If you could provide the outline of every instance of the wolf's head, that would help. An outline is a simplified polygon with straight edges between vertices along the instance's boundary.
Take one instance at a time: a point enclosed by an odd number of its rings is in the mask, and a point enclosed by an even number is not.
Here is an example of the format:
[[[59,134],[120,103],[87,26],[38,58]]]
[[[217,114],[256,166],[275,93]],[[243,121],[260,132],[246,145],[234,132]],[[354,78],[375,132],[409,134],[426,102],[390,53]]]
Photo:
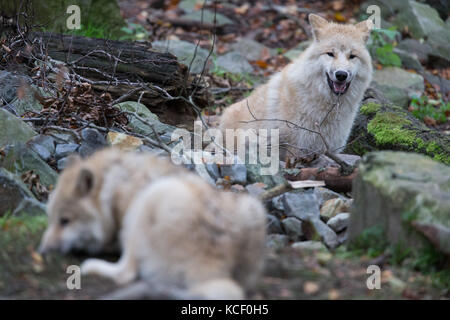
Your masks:
[[[79,250],[94,253],[101,251],[104,247],[111,239],[111,231],[107,217],[103,217],[99,209],[100,205],[98,199],[99,190],[101,186],[101,177],[98,171],[93,168],[91,163],[81,159],[77,156],[71,156],[66,168],[61,174],[58,180],[55,190],[51,194],[47,206],[48,222],[48,226],[44,234],[39,250],[43,253],[50,251],[58,251],[66,253],[72,250]]]
[[[309,50],[313,56],[311,58],[320,63],[314,64],[321,68],[320,72],[332,92],[337,95],[341,95],[345,94],[351,85],[353,80],[358,77],[362,80],[370,79],[372,70],[370,55],[365,47],[372,28],[372,20],[367,20],[354,25],[346,25],[329,22],[323,18],[314,14],[310,14],[309,19],[312,29],[314,35],[313,50]]]

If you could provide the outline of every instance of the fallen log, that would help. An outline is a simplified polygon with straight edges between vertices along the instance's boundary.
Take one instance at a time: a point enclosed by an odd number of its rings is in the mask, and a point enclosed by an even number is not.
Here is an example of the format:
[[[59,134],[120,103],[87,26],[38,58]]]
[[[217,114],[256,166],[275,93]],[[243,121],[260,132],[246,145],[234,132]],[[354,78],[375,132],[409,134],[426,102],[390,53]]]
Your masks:
[[[32,52],[37,55],[43,51],[52,59],[63,62],[68,69],[76,74],[80,82],[89,82],[96,91],[110,93],[114,100],[126,96],[126,100],[140,101],[164,121],[170,124],[191,123],[195,116],[193,109],[180,99],[167,99],[168,94],[172,97],[182,96],[186,98],[193,94],[193,100],[199,108],[206,105],[209,99],[206,89],[198,84],[194,86],[186,66],[179,63],[174,55],[157,51],[152,48],[151,43],[145,42],[132,42],[90,38],[78,36],[48,33],[34,32],[29,35],[33,43]],[[24,50],[22,54],[26,57],[28,51]],[[180,113],[182,117],[173,116]]]
[[[330,166],[325,168],[302,168],[298,174],[293,175],[289,174],[285,175],[285,178],[291,181],[315,180],[324,181],[326,187],[336,192],[350,192],[352,189],[352,183],[357,174],[358,169],[354,168],[351,174],[347,175],[342,174],[339,167],[334,167]]]

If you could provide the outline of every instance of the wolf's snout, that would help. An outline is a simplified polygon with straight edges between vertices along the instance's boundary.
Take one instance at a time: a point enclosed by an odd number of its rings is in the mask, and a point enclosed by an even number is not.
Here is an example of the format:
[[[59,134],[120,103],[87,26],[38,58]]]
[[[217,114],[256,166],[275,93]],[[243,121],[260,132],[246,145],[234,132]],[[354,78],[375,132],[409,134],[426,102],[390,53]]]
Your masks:
[[[348,73],[345,71],[340,70],[335,72],[335,76],[337,80],[342,82],[346,80],[348,77]]]

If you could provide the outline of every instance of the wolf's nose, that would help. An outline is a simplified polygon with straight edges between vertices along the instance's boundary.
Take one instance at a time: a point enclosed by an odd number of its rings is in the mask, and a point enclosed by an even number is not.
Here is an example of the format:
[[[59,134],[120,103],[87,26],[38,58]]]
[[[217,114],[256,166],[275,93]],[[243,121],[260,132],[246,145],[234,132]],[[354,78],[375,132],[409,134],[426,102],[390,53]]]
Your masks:
[[[348,75],[349,74],[345,71],[336,71],[335,74],[336,79],[339,81],[345,81],[347,79]]]

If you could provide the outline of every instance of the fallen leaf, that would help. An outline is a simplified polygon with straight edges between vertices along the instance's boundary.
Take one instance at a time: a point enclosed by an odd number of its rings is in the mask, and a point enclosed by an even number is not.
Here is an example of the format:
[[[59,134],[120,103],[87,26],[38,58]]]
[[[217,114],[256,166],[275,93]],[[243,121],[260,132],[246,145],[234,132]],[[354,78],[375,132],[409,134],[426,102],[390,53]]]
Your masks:
[[[342,13],[338,12],[334,14],[334,17],[336,21],[341,22],[346,22],[347,20],[347,19]]]
[[[317,293],[319,290],[319,285],[317,283],[310,281],[306,281],[303,287],[304,292],[311,295]]]

